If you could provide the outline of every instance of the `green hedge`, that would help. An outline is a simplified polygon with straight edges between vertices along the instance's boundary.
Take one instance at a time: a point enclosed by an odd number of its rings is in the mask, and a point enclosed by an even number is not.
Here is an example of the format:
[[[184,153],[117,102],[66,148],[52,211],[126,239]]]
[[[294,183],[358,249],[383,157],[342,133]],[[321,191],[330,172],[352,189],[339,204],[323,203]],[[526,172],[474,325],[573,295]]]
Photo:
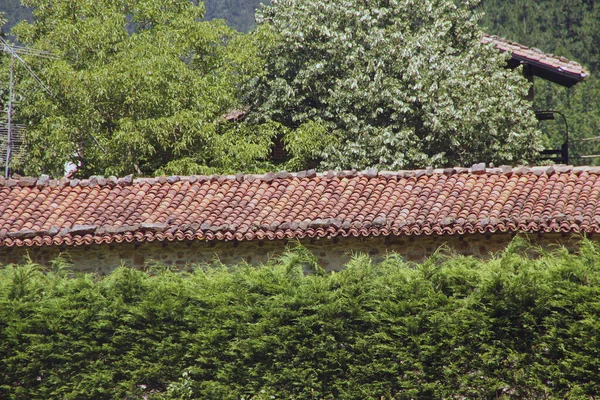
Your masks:
[[[583,241],[578,255],[561,250],[531,258],[531,250],[524,250],[522,241],[515,241],[505,253],[485,263],[471,258],[436,255],[423,265],[409,266],[396,256],[374,266],[366,256],[356,256],[341,273],[319,273],[313,257],[300,247],[288,253],[276,262],[258,268],[249,266],[198,268],[192,273],[177,273],[166,270],[140,271],[120,267],[108,277],[74,275],[59,263],[46,270],[31,264],[0,269],[0,398],[104,398],[309,399],[516,398],[589,398],[600,393],[600,250],[588,241]]]

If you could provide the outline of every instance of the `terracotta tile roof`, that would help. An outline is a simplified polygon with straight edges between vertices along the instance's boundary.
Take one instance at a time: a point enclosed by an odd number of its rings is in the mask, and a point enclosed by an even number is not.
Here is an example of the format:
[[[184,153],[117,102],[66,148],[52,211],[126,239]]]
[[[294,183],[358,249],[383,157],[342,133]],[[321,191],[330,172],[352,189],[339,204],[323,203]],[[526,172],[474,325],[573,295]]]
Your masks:
[[[575,83],[585,79],[588,75],[580,64],[565,58],[542,52],[541,50],[524,46],[497,36],[484,35],[482,39],[482,44],[493,43],[496,48],[502,51],[511,53],[513,59],[520,62],[533,65],[563,75],[572,79]]]
[[[600,168],[560,166],[513,169],[509,167],[489,169],[480,164],[470,169],[464,168],[391,172],[379,172],[375,170],[317,174],[313,171],[259,175],[167,177],[134,179],[93,177],[85,180],[50,180],[46,177],[0,180],[0,246],[80,245],[84,244],[139,241],[228,240],[261,240],[342,236],[429,235],[497,232],[600,232]]]

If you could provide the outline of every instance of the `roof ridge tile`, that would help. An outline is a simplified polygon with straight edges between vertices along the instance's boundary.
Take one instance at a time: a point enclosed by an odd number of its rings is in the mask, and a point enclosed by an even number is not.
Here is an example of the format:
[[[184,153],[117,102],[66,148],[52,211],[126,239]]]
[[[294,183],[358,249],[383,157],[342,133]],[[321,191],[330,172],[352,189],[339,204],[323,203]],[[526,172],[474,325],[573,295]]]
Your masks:
[[[375,168],[370,168],[363,171],[351,170],[345,170],[318,172],[314,169],[296,172],[280,171],[261,174],[248,174],[238,173],[234,175],[222,175],[214,174],[209,176],[205,175],[142,177],[134,178],[132,174],[120,178],[113,176],[107,178],[97,175],[93,175],[87,178],[66,178],[52,179],[47,175],[42,175],[38,178],[30,177],[0,178],[0,186],[15,187],[52,187],[79,186],[84,187],[107,186],[129,186],[139,184],[172,184],[185,181],[192,183],[202,183],[208,181],[226,181],[251,182],[255,180],[266,182],[283,179],[344,178],[366,177],[371,178],[405,178],[437,175],[478,174],[497,174],[510,175],[514,173],[521,174],[532,173],[536,175],[542,173],[549,175],[556,173],[576,173],[587,172],[593,174],[600,174],[600,166],[578,166],[559,164],[540,166],[516,166],[502,165],[498,167],[486,167],[484,163],[477,163],[469,168],[465,167],[436,168],[430,167],[423,169],[389,171],[385,170],[380,171]]]

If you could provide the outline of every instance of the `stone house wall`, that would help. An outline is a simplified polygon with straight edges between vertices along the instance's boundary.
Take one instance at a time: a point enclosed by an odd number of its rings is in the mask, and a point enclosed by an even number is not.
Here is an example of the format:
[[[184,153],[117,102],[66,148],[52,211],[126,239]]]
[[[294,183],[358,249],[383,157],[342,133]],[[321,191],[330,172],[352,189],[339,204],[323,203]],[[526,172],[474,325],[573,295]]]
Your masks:
[[[260,264],[281,255],[290,241],[208,242],[198,240],[185,242],[160,242],[97,244],[62,248],[58,247],[22,247],[0,248],[0,265],[22,262],[28,256],[35,262],[45,265],[60,254],[72,263],[75,271],[107,273],[119,265],[124,265],[139,268],[149,267],[153,264],[161,264],[183,269],[201,263],[211,263],[217,260],[226,265],[232,265],[244,262],[251,264]],[[495,233],[493,234],[478,234],[435,236],[343,238],[303,240],[299,242],[317,257],[321,266],[327,270],[339,270],[351,258],[352,254],[362,253],[369,254],[375,262],[381,261],[387,253],[400,253],[406,261],[421,262],[436,251],[440,246],[445,245],[456,254],[471,255],[484,259],[506,248],[515,235],[507,233]],[[563,245],[568,247],[576,245],[578,236],[561,234],[527,235],[531,243],[546,248]]]

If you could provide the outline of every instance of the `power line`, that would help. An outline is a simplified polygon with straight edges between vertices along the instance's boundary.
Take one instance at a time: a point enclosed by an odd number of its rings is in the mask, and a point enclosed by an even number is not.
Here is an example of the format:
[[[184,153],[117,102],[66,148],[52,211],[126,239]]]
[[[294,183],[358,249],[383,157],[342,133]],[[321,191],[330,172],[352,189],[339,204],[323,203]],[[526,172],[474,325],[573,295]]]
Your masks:
[[[38,57],[46,58],[51,59],[58,59],[58,57],[54,54],[50,52],[42,50],[38,50],[20,46],[13,45],[11,47],[15,53],[25,55],[30,55]]]
[[[600,136],[593,136],[595,137],[581,138],[571,139],[572,142],[579,141],[585,142],[588,141],[600,140]]]

